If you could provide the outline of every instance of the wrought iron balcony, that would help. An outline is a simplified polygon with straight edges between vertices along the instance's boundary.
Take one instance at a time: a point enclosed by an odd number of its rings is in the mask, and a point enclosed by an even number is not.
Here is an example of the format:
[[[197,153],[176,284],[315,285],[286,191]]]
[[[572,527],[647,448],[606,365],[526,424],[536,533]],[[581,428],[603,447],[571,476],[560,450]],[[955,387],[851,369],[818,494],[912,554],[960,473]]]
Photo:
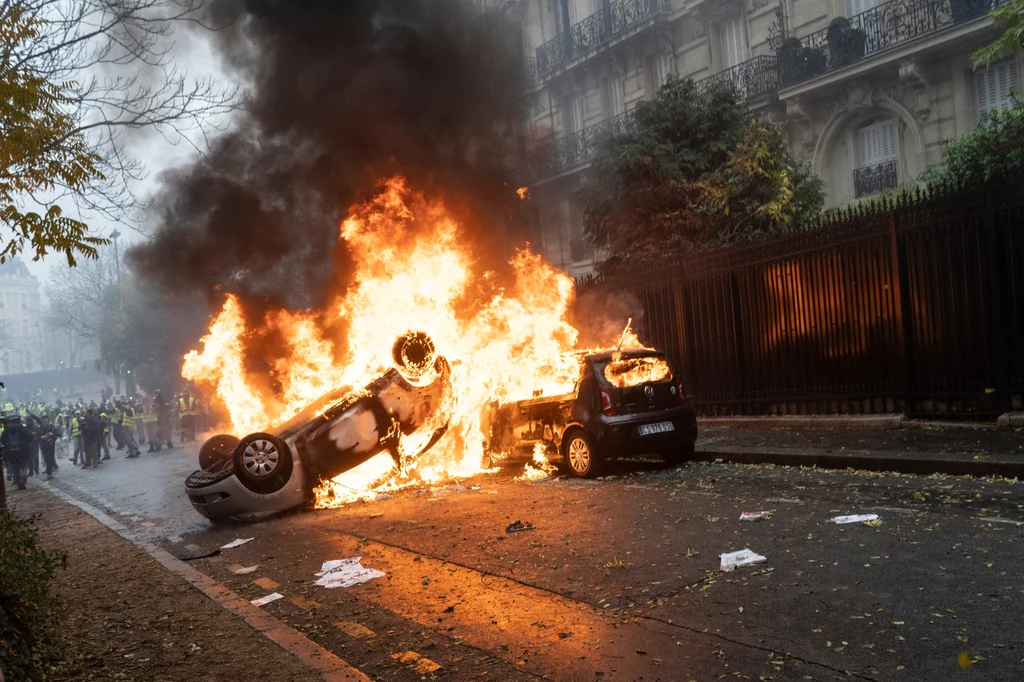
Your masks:
[[[887,189],[895,189],[898,185],[898,168],[896,159],[877,165],[855,169],[854,176],[855,197],[860,198],[876,194]]]
[[[702,94],[713,87],[724,86],[731,89],[742,99],[748,99],[769,94],[778,90],[779,84],[779,75],[777,57],[773,56],[758,56],[714,75],[701,79],[695,83],[698,92]]]
[[[586,52],[660,14],[667,12],[670,8],[670,0],[618,0],[598,9],[595,13],[572,25],[567,32],[562,33],[536,49],[538,76],[543,79],[549,76],[556,70]]]
[[[558,139],[546,141],[527,156],[526,163],[518,169],[519,179],[524,182],[532,182],[570,170],[593,159],[601,141],[610,136],[627,131],[632,121],[632,112],[628,112],[603,121]]]
[[[791,85],[845,66],[905,42],[985,15],[996,7],[1007,3],[1011,0],[892,0],[848,18],[849,26],[834,25],[800,39],[784,39],[778,50],[779,67],[782,85]]]

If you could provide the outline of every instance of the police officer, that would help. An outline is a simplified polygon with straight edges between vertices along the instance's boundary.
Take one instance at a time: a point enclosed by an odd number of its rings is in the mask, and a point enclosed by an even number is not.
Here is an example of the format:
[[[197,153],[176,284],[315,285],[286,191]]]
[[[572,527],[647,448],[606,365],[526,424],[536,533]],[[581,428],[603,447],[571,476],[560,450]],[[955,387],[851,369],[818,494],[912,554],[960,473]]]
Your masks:
[[[44,462],[46,469],[46,476],[48,481],[53,479],[52,473],[57,467],[55,455],[55,446],[58,438],[59,438],[56,427],[51,421],[49,415],[44,414],[41,418],[41,423],[38,430],[38,435],[39,447],[42,453]]]
[[[28,447],[33,438],[32,434],[22,423],[20,415],[16,414],[8,417],[8,425],[0,436],[0,448],[2,448],[3,457],[9,468],[14,483],[19,490],[26,490],[26,462]]]

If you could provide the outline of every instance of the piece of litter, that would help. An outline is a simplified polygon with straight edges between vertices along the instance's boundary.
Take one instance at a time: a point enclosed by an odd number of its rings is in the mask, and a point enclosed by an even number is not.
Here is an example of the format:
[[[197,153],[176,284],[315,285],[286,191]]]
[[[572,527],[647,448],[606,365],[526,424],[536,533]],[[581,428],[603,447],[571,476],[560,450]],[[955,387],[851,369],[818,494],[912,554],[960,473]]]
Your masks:
[[[247,567],[242,567],[241,565],[235,564],[230,567],[231,572],[238,575],[245,575],[253,572],[258,569],[259,565],[255,565]]]
[[[523,522],[517,519],[517,521],[507,526],[505,530],[508,534],[526,531],[535,529],[531,522]]]
[[[996,517],[979,517],[978,520],[991,523],[997,523],[1008,524],[1018,526],[1024,526],[1024,521],[1019,521],[1006,518]]]
[[[745,549],[727,553],[721,555],[721,571],[730,572],[737,568],[762,563],[767,561],[766,557],[758,554],[749,549]]]
[[[771,518],[773,512],[767,511],[758,511],[754,512],[741,512],[740,521],[746,521],[755,522],[757,521]]]
[[[878,519],[872,519],[874,520],[862,521],[863,525],[871,527],[879,527],[883,525],[882,520]]]
[[[878,520],[880,517],[876,514],[863,514],[861,515],[851,515],[834,517],[831,521],[837,524],[848,524]]]
[[[189,653],[195,653],[201,650],[200,646],[194,643],[191,643],[189,647]]]
[[[220,548],[206,552],[202,552],[191,554],[180,554],[177,558],[182,561],[189,561],[216,556],[221,553]]]
[[[270,594],[249,602],[255,606],[260,607],[277,600],[285,598],[283,594],[275,592]]]
[[[724,459],[720,458],[716,458],[714,461],[715,464],[722,464],[724,463]]]
[[[244,539],[240,538],[222,546],[221,545],[221,549],[229,549],[237,547],[245,544],[253,540],[255,538],[250,538]]]
[[[380,571],[362,566],[360,562],[363,557],[354,557],[345,559],[324,561],[320,571],[316,573],[319,579],[313,584],[329,589],[344,588],[386,576],[386,574]]]

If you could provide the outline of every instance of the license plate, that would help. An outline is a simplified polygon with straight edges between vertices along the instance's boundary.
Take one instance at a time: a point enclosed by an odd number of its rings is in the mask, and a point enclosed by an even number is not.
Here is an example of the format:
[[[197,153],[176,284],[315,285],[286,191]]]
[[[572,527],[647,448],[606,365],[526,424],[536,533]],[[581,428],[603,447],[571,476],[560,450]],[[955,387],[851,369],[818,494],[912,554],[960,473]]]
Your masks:
[[[662,433],[670,432],[674,431],[674,426],[672,422],[662,422],[659,423],[638,426],[639,435],[643,436],[652,435]]]

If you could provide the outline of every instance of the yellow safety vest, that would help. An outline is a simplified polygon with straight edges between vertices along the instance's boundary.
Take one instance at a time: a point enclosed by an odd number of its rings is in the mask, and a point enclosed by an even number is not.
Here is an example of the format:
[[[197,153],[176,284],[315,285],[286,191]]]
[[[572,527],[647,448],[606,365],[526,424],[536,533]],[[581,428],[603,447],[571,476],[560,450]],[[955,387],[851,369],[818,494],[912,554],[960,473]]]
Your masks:
[[[74,437],[81,435],[79,422],[79,418],[73,418],[71,424],[71,436]]]
[[[187,405],[185,398],[179,398],[179,414],[182,416],[196,415],[195,406],[195,398],[190,396]]]
[[[125,428],[133,428],[135,423],[135,414],[133,408],[129,407],[126,407],[123,412],[122,425]]]

